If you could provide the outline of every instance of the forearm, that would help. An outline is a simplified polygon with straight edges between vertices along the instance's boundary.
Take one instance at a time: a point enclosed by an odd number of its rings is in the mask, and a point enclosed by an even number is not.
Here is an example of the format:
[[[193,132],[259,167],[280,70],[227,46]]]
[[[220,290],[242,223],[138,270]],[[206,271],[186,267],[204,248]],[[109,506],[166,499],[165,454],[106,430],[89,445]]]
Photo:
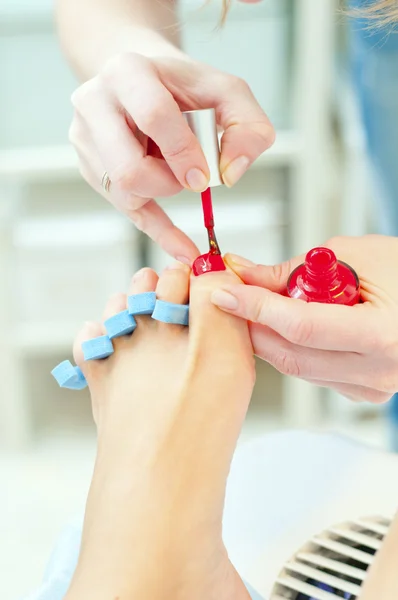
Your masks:
[[[383,544],[375,559],[375,561],[371,568],[362,593],[358,600],[374,600],[378,598],[385,600],[396,600],[398,597],[398,576],[397,567],[398,545],[398,515],[397,515]]]
[[[135,52],[148,56],[182,56],[178,46],[178,23],[176,11],[176,0],[57,0],[57,23],[61,44],[68,59],[77,76],[83,81],[95,76],[106,62],[110,58],[123,52]]]

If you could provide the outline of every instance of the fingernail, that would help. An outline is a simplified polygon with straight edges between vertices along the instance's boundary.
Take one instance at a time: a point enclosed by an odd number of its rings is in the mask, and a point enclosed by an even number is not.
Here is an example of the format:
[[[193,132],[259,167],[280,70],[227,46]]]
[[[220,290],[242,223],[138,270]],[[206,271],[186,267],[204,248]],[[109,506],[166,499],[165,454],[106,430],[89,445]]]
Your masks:
[[[193,168],[188,171],[186,175],[186,181],[189,187],[194,191],[201,192],[207,189],[209,181],[209,179],[204,172],[197,168]]]
[[[225,184],[229,187],[231,187],[236,184],[238,180],[242,177],[247,170],[250,164],[250,159],[244,156],[242,156],[233,160],[227,167],[222,174],[223,179]]]
[[[211,299],[212,303],[216,305],[221,308],[229,310],[236,310],[239,304],[237,298],[230,293],[224,290],[217,290],[212,293]]]
[[[245,258],[241,257],[240,256],[228,253],[224,256],[225,261],[229,264],[233,264],[230,266],[234,266],[252,268],[257,266],[255,263]]]
[[[176,260],[179,261],[179,262],[189,266],[190,267],[191,267],[193,260],[188,258],[189,257],[181,256],[175,256]]]

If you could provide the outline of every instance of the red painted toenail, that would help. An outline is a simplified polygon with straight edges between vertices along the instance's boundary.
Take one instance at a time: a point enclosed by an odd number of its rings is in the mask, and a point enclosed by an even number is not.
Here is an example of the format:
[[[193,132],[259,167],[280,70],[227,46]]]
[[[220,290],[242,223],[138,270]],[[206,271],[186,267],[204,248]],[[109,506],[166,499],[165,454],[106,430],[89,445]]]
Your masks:
[[[192,269],[195,276],[198,276],[208,272],[214,272],[227,270],[221,255],[208,253],[198,257],[194,262],[192,266]]]

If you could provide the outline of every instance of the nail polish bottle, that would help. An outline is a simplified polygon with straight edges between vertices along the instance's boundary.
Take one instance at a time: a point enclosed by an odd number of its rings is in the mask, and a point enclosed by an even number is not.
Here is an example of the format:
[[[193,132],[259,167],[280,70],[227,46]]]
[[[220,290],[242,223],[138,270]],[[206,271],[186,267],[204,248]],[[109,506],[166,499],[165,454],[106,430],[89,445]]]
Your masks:
[[[211,188],[223,185],[220,169],[220,150],[217,129],[216,114],[214,109],[205,109],[184,112],[183,115],[192,131],[197,138],[202,149],[208,165],[210,176],[209,185],[208,189],[202,192],[202,204],[204,219],[204,225],[208,232],[209,248],[209,252],[198,257],[193,263],[192,268],[194,275],[197,276],[210,272],[225,270],[225,265],[222,258],[220,249],[215,235]]]
[[[345,305],[352,306],[360,302],[360,285],[358,277],[354,270],[347,264],[338,260],[333,251],[327,248],[318,247],[309,251],[305,258],[305,262],[296,268],[290,275],[287,286],[287,295],[293,298],[301,299],[307,302],[314,302]]]

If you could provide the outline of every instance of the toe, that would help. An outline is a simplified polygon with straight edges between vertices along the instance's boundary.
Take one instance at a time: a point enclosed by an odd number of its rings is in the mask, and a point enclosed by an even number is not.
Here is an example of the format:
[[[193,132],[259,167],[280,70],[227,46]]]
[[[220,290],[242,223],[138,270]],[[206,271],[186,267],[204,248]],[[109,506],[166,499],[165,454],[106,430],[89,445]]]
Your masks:
[[[158,280],[157,274],[151,268],[144,268],[137,272],[132,279],[129,289],[129,295],[127,301],[129,314],[133,316],[137,323],[148,323],[152,320],[148,317],[151,316],[155,305],[156,295],[155,291]]]
[[[102,324],[95,322],[87,322],[80,330],[75,339],[73,347],[73,355],[77,366],[80,367],[90,386],[90,378],[92,377],[92,373],[97,369],[101,361],[85,361],[82,346],[83,343],[97,337],[104,335],[104,330]]]
[[[138,294],[155,291],[158,281],[158,276],[155,271],[149,268],[143,268],[136,273],[133,277],[130,284],[128,292],[130,296],[131,295]]]
[[[174,304],[180,304],[184,305],[188,303],[189,293],[189,282],[190,268],[182,263],[176,262],[166,269],[164,270],[159,279],[156,290],[157,299]]]
[[[199,277],[193,276],[191,277],[190,286],[190,303],[196,306],[203,304],[207,307],[206,310],[211,310],[211,305],[210,298],[214,290],[227,285],[243,284],[240,278],[231,270],[228,268],[224,271],[207,273]],[[199,318],[198,314],[195,318]]]
[[[228,318],[224,318],[221,311],[211,302],[212,291],[222,286],[243,283],[230,269],[225,271],[208,273],[199,277],[191,276],[190,299],[190,337],[192,343],[211,356],[217,356],[218,361],[228,362],[233,365],[237,365],[237,356],[244,367],[253,368],[253,354],[247,322],[235,316],[227,314]]]
[[[115,351],[120,344],[124,344],[129,337],[135,330],[137,324],[134,317],[130,315],[127,309],[127,295],[119,293],[112,296],[107,303],[103,315],[104,321],[103,326],[108,336],[113,341],[113,346]]]
[[[105,321],[110,318],[122,311],[126,310],[127,306],[126,302],[127,302],[126,294],[121,293],[117,293],[110,297],[110,298],[106,304],[103,315],[103,320]]]

